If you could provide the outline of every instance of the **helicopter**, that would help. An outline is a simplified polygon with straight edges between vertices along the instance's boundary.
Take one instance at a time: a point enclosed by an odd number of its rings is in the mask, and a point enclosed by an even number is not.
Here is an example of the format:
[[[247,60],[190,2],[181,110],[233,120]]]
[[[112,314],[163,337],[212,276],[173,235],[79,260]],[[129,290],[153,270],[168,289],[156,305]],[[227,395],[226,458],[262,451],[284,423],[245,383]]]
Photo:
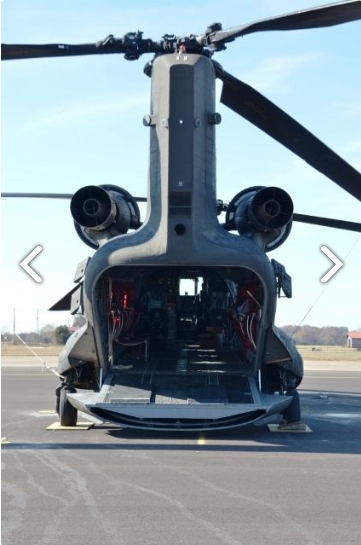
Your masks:
[[[58,373],[61,380],[56,392],[56,406],[62,426],[76,426],[78,410],[126,427],[150,430],[212,430],[237,427],[280,413],[284,419],[283,429],[303,429],[297,388],[303,379],[303,361],[292,340],[274,324],[277,296],[292,297],[291,279],[284,266],[266,255],[287,240],[294,221],[361,231],[360,223],[294,213],[292,199],[285,191],[276,187],[254,186],[240,190],[228,204],[216,198],[216,167],[215,134],[221,119],[215,107],[215,83],[218,78],[223,84],[221,102],[286,147],[357,199],[361,200],[361,174],[283,111],[257,91],[225,71],[212,57],[237,38],[254,32],[325,27],[361,19],[361,2],[357,0],[309,9],[224,30],[220,23],[211,24],[202,35],[179,36],[167,34],[157,41],[145,38],[140,31],[127,33],[120,39],[112,35],[94,44],[2,45],[2,60],[123,53],[126,60],[137,60],[144,54],[154,55],[143,70],[151,79],[151,111],[142,121],[150,129],[150,155],[147,199],[132,196],[128,190],[112,184],[82,187],[71,198],[71,211],[76,231],[81,240],[95,251],[93,257],[78,264],[74,279],[75,287],[51,308],[85,316],[85,324],[71,336],[59,357]],[[141,222],[138,201],[147,201],[147,217]],[[192,294],[183,294],[180,287],[185,283],[192,286]],[[218,220],[221,213],[225,214],[224,224]]]

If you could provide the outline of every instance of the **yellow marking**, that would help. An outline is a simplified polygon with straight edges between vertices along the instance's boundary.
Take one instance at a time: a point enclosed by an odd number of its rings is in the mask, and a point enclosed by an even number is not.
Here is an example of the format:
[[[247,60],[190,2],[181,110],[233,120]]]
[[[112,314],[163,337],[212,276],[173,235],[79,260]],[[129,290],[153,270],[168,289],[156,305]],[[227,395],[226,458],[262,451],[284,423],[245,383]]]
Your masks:
[[[1,445],[5,445],[10,443],[12,443],[5,438],[7,437],[3,437],[2,439],[1,437]]]
[[[286,433],[299,434],[312,433],[312,429],[307,425],[305,430],[297,430],[285,429],[281,429],[279,428],[279,424],[268,424],[269,431],[273,433]]]
[[[54,410],[41,410],[37,412],[40,412],[38,413],[45,414],[54,414],[57,412]]]
[[[79,422],[74,426],[61,426],[59,422],[56,422],[46,428],[48,430],[59,431],[68,430],[75,431],[84,430],[88,430],[94,426],[94,422]]]
[[[204,445],[206,442],[205,434],[201,433],[199,436],[198,441],[198,445]]]

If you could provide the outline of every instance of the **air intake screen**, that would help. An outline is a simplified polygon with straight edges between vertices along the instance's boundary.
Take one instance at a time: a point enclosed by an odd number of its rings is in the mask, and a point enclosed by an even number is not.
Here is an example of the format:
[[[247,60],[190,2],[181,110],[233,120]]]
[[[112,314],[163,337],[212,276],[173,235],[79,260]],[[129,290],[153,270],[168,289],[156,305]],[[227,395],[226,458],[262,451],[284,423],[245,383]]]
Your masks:
[[[169,193],[169,215],[179,215],[183,214],[187,215],[191,215],[191,192],[173,192],[175,191]]]

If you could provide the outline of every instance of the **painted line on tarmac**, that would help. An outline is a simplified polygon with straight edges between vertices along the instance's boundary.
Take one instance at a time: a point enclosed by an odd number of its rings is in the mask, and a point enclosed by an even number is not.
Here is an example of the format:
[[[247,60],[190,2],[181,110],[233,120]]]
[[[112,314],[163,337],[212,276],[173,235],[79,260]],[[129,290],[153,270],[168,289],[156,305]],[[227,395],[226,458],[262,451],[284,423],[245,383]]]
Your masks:
[[[319,399],[331,399],[335,400],[335,396],[340,397],[361,397],[361,394],[356,392],[339,392],[329,391],[326,389],[317,388],[313,389],[306,388],[302,388],[302,384],[297,388],[301,395],[306,394],[311,394],[314,398]]]
[[[30,376],[34,377],[37,376],[48,377],[52,375],[45,375],[42,373],[29,373],[13,372],[15,373],[2,372],[1,374],[3,377],[8,376]]]
[[[353,376],[355,377],[359,377],[361,376],[361,372],[359,371],[337,371],[331,372],[333,371],[328,371],[329,374],[326,374],[326,372],[319,371],[316,371],[312,372],[306,372],[305,375],[313,376],[326,377],[330,376],[334,378],[338,378],[343,377],[348,378]]]

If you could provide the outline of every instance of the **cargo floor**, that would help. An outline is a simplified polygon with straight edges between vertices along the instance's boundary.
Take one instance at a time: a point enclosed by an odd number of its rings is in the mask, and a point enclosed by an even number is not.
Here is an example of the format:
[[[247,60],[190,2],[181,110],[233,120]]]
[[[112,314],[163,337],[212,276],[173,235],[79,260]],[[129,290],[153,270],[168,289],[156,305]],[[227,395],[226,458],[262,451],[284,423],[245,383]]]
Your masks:
[[[153,355],[146,361],[142,359],[124,359],[113,366],[111,373],[107,377],[107,389],[104,401],[110,403],[151,403],[160,404],[233,403],[254,403],[256,390],[254,383],[254,379],[246,365],[240,361],[239,353],[231,349],[203,349],[196,345],[184,345],[175,346],[164,354]]]

